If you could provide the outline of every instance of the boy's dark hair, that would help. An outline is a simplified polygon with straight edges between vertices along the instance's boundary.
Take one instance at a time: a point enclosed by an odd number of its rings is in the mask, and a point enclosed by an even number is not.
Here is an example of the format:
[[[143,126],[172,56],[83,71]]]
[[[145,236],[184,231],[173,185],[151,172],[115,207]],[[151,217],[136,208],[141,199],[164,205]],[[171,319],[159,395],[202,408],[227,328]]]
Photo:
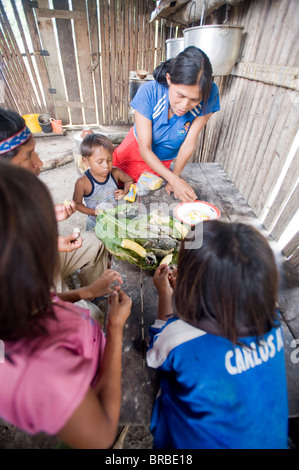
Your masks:
[[[81,143],[80,150],[83,157],[87,158],[91,156],[93,152],[94,148],[101,147],[105,148],[108,151],[112,154],[114,151],[114,147],[111,141],[105,136],[101,134],[97,133],[92,133],[94,134],[89,134],[85,136]]]
[[[165,86],[168,86],[166,78],[166,73],[169,73],[171,82],[174,84],[189,85],[194,85],[198,84],[202,94],[203,104],[203,108],[204,108],[209,98],[213,79],[212,74],[212,67],[208,56],[200,49],[194,46],[189,46],[174,58],[168,60],[160,65],[154,70],[153,75],[154,79]]]
[[[276,305],[278,293],[278,272],[275,261],[274,255],[265,237],[254,227],[240,223],[226,223],[216,220],[203,222],[203,243],[200,248],[188,249],[182,243],[178,263],[178,275],[174,292],[174,303],[175,313],[185,321],[195,326],[199,325],[200,320],[208,320],[220,327],[221,334],[233,342],[237,342],[238,334],[243,328],[252,330],[254,335],[260,337],[276,325]],[[198,224],[195,229],[195,233],[202,228]]]
[[[26,124],[22,116],[16,112],[11,110],[6,110],[0,107],[0,142],[7,139],[12,136],[16,134],[24,128]],[[9,160],[16,156],[20,148],[18,147],[5,153],[0,156],[1,157]],[[28,144],[26,142],[20,145]]]
[[[43,323],[45,316],[53,314],[50,291],[53,287],[54,277],[58,274],[59,264],[57,241],[58,231],[53,203],[48,190],[42,181],[27,170],[0,159],[0,260],[0,339],[7,340],[34,337],[44,332]]]

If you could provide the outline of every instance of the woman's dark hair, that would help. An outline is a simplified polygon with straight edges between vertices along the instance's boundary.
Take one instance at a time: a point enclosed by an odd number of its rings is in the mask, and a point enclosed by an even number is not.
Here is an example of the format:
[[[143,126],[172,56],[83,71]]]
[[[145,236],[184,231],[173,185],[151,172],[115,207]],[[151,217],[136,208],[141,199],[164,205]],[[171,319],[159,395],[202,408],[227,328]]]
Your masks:
[[[192,249],[192,243],[188,249],[183,243],[180,251],[178,263],[178,273],[174,295],[174,306],[175,312],[180,318],[197,327],[200,320],[207,319],[217,323],[223,336],[236,343],[238,336],[238,331],[247,328],[251,329],[258,338],[275,326],[276,314],[276,305],[278,293],[278,272],[273,253],[265,237],[254,227],[240,223],[226,223],[216,220],[204,222],[195,226],[195,238],[200,236],[200,230],[203,230],[203,242],[201,247]]]
[[[0,107],[0,142],[7,139],[22,130],[26,125],[25,121],[22,116],[15,112],[11,110],[6,110]],[[9,160],[16,156],[19,150],[19,147],[16,148],[1,155],[3,157]],[[20,145],[28,144],[27,140],[25,143]]]
[[[171,83],[175,84],[190,85],[194,85],[198,84],[202,95],[203,103],[203,107],[205,107],[210,95],[212,80],[213,80],[212,73],[212,67],[208,56],[200,49],[194,46],[189,46],[174,58],[168,60],[160,65],[154,70],[153,75],[154,79],[165,86],[168,86],[166,78],[166,73],[169,73],[170,77]]]
[[[0,339],[5,340],[12,340],[33,337],[46,332],[43,325],[45,316],[53,315],[52,303],[50,291],[53,287],[54,278],[58,274],[59,262],[57,243],[58,232],[53,202],[46,186],[37,177],[27,170],[12,164],[4,160],[0,161],[0,290]]]
[[[112,154],[114,151],[114,147],[111,141],[105,136],[101,134],[97,133],[93,133],[85,136],[81,143],[80,149],[81,151],[81,155],[86,158],[90,157],[92,155],[94,148],[101,147],[105,148],[108,151]]]

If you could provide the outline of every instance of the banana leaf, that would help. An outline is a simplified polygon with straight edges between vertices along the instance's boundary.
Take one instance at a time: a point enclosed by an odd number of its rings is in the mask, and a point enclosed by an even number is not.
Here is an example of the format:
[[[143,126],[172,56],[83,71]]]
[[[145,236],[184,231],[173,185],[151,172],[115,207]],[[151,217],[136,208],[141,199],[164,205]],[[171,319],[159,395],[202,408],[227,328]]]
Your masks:
[[[177,259],[181,240],[188,232],[190,227],[181,223],[176,218],[157,211],[153,211],[148,214],[139,213],[139,204],[123,203],[114,208],[110,208],[102,210],[97,217],[96,225],[94,230],[96,235],[104,244],[107,250],[118,259],[127,261],[147,270],[155,270],[163,258],[169,254],[173,255],[171,264],[177,264]],[[131,240],[137,243],[146,250],[146,257],[141,256],[134,250],[122,247],[122,242],[124,239]]]

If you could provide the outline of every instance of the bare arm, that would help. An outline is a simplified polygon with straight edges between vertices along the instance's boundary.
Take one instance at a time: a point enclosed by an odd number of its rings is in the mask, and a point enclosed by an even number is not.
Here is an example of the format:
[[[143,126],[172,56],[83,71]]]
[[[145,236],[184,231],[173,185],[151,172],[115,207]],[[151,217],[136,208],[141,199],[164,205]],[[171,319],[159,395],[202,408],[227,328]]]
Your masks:
[[[212,113],[204,116],[200,116],[195,119],[192,124],[185,140],[180,148],[178,155],[176,159],[174,168],[173,173],[179,176],[183,170],[194,150],[196,146],[199,134],[206,124],[211,117]]]
[[[57,293],[58,297],[67,302],[71,302],[73,303],[82,300],[92,300],[96,297],[104,296],[113,292],[113,290],[119,290],[123,282],[121,275],[118,272],[111,269],[108,269],[95,281],[88,286],[81,287],[73,290]],[[115,287],[115,283],[118,283],[119,285]]]
[[[109,308],[105,350],[100,370],[100,376],[94,391],[90,388],[82,402],[58,434],[59,437],[70,446],[75,448],[92,449],[107,448],[111,447],[116,435],[120,412],[121,396],[121,361],[123,328],[131,309],[131,299],[123,292],[118,293],[114,292],[112,296],[111,304]]]
[[[69,201],[65,200],[65,202],[60,204],[57,204],[54,206],[56,218],[57,222],[65,220],[71,216],[76,210],[76,205],[74,201]]]
[[[159,159],[153,152],[151,147],[152,143],[152,122],[136,111],[135,112],[135,118],[140,154],[143,159],[152,169],[169,183],[175,190],[174,195],[184,202],[196,200],[196,195],[192,188],[181,178],[173,173],[171,170],[167,169]]]
[[[91,189],[90,187],[90,190],[86,189],[86,185],[90,184],[88,178],[84,175],[83,175],[77,179],[74,190],[73,199],[74,200],[76,204],[77,210],[84,214],[93,216],[97,216],[96,215],[95,209],[91,209],[87,207],[82,203],[84,195],[89,193]]]
[[[129,191],[131,184],[135,184],[133,178],[128,175],[120,169],[115,167],[112,170],[112,174],[115,179],[118,183],[120,181],[125,184],[124,185],[124,190],[118,189],[114,192],[115,198],[117,200],[126,195]]]
[[[158,313],[157,318],[166,322],[168,318],[173,312],[172,301],[173,294],[173,290],[169,279],[171,272],[170,268],[166,265],[161,265],[156,269],[153,280],[155,286],[158,292]]]

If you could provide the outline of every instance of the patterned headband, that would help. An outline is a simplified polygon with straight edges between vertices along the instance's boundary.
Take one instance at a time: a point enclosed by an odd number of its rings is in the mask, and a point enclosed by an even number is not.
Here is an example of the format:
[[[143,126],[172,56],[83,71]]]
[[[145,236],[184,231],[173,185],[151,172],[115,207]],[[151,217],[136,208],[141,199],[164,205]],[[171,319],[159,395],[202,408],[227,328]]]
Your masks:
[[[0,142],[0,155],[8,152],[12,150],[26,142],[30,137],[31,136],[31,132],[27,126],[26,125],[23,129],[14,135]]]

